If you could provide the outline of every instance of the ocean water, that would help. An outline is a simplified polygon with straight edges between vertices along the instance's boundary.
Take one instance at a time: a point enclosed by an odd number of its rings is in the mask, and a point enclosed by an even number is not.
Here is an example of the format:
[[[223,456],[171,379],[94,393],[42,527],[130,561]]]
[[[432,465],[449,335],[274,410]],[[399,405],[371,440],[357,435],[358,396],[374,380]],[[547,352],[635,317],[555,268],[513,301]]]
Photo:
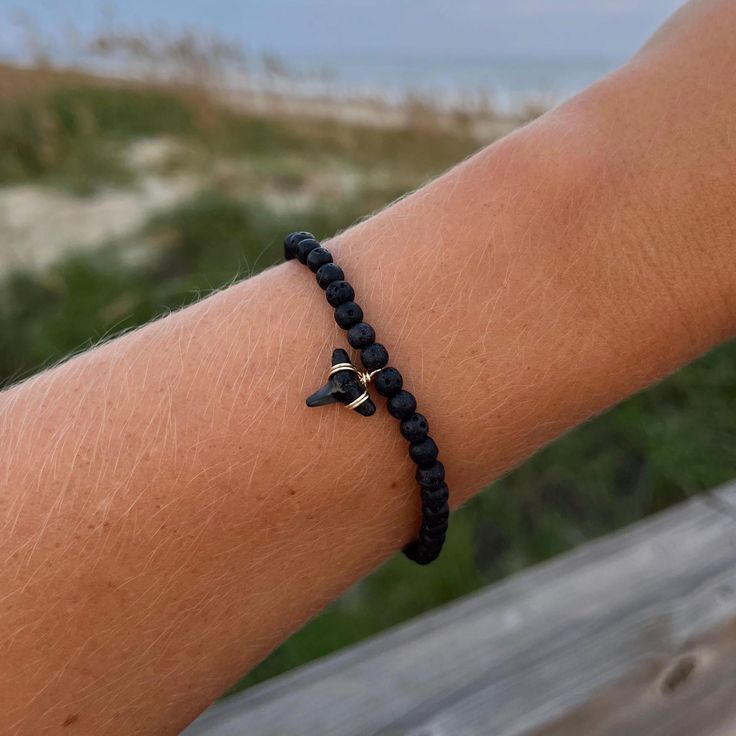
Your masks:
[[[290,59],[291,68],[301,83],[315,92],[323,90],[339,94],[375,95],[400,100],[410,93],[423,95],[451,104],[486,99],[502,109],[511,109],[529,100],[559,101],[579,91],[618,66],[624,59],[604,57],[491,56],[485,57],[415,56],[332,56],[307,55]]]

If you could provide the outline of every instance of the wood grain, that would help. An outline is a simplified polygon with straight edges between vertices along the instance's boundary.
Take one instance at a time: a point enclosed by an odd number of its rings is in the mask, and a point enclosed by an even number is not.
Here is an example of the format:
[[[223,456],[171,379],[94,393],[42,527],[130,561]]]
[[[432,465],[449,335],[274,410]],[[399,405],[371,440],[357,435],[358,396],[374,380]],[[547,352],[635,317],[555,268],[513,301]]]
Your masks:
[[[711,493],[535,568],[330,657],[304,667],[214,705],[183,733],[187,736],[497,736],[624,736],[725,736],[736,733],[736,484]]]

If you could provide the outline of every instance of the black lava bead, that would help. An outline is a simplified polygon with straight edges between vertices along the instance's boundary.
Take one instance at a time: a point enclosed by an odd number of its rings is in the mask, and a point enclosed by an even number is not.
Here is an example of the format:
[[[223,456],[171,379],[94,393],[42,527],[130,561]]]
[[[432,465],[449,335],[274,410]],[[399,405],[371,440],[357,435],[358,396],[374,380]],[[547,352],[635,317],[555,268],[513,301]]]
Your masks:
[[[375,343],[362,350],[361,355],[361,359],[364,366],[368,371],[378,370],[384,368],[387,364],[389,358],[387,349],[380,343]]]
[[[349,329],[347,336],[349,344],[356,350],[366,348],[374,343],[375,339],[375,332],[371,325],[364,322],[360,322]]]
[[[444,519],[446,522],[449,517],[450,510],[448,501],[444,501],[433,506],[425,506],[423,509],[423,518],[429,522],[433,524],[435,519]]]
[[[336,264],[331,262],[323,265],[316,271],[316,279],[319,286],[324,290],[332,283],[344,279],[344,271]]]
[[[318,241],[312,238],[308,238],[300,241],[295,249],[296,256],[301,263],[306,264],[310,252],[320,247],[320,245]]]
[[[297,255],[296,249],[299,243],[303,240],[309,239],[314,240],[314,235],[306,231],[300,231],[298,232],[294,232],[288,235],[284,240],[284,256],[286,260],[294,259]]]
[[[403,389],[387,401],[387,407],[390,414],[396,418],[402,420],[411,416],[416,410],[416,398],[409,392]]]
[[[409,454],[412,460],[421,468],[427,468],[431,466],[437,458],[439,450],[436,444],[432,438],[428,436],[423,439],[416,442],[412,442],[409,447]]]
[[[401,389],[403,384],[403,380],[399,371],[391,366],[380,371],[374,378],[375,385],[378,392],[382,395],[389,398],[397,394]]]
[[[416,442],[423,439],[427,436],[429,429],[427,419],[421,414],[415,413],[402,421],[400,427],[400,431],[403,437],[410,442]]]
[[[438,489],[443,482],[445,477],[444,465],[440,461],[436,461],[427,468],[418,467],[416,473],[416,480],[423,489]]]
[[[442,545],[423,539],[417,539],[404,548],[404,553],[408,559],[420,565],[426,565],[432,562],[439,556]]]
[[[444,526],[446,531],[449,514],[449,505],[445,503],[445,508],[427,512],[427,510],[423,511],[422,524],[428,529],[436,529]]]
[[[359,305],[352,301],[348,301],[337,306],[334,313],[335,320],[340,327],[346,330],[363,320],[363,312]]]
[[[346,281],[341,280],[331,283],[326,290],[326,297],[328,302],[331,306],[336,308],[344,303],[353,301],[355,294],[353,287]]]
[[[307,260],[307,265],[312,272],[316,273],[319,269],[322,266],[332,262],[333,260],[331,253],[326,249],[322,247],[314,248],[308,255]]]
[[[428,527],[425,522],[422,524],[419,537],[429,548],[437,544],[443,544],[445,540],[448,526],[446,520],[444,523],[436,527]]]
[[[442,482],[436,487],[432,488],[422,487],[420,492],[424,506],[430,510],[441,508],[446,505],[449,497],[449,490],[446,483]]]

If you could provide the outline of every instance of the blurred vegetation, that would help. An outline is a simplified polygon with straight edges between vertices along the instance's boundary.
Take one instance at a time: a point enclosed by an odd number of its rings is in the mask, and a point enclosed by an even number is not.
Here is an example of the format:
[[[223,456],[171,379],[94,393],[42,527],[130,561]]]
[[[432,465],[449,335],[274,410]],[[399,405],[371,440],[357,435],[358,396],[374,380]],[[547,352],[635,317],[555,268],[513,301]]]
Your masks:
[[[207,107],[196,96],[141,87],[84,84],[45,90],[0,104],[0,183],[33,182],[91,195],[99,186],[134,186],[138,173],[125,157],[126,146],[139,139],[163,136],[178,141],[177,157],[169,163],[168,173],[199,172],[202,190],[190,200],[152,217],[140,233],[104,244],[95,252],[66,253],[48,270],[4,273],[0,290],[0,379],[8,383],[95,342],[197,298],[200,293],[277,261],[280,251],[279,234],[306,227],[321,236],[335,232],[467,155],[478,144],[461,128],[452,133],[425,124],[402,128],[359,126],[329,121],[249,115]],[[727,345],[548,447],[455,515],[446,551],[438,564],[420,570],[399,556],[345,594],[288,641],[238,686],[243,687],[340,648],[522,568],[662,509],[736,476],[736,381],[733,370],[736,345]],[[315,190],[313,180],[322,177],[328,182]],[[225,176],[218,168],[224,159],[228,165]]]
[[[307,175],[319,174],[319,166],[337,163],[360,174],[368,169],[376,174],[383,188],[388,179],[397,194],[424,178],[465,157],[478,146],[459,123],[460,135],[450,135],[433,125],[428,111],[423,125],[415,121],[404,127],[384,128],[344,124],[337,121],[306,116],[267,117],[237,113],[213,102],[209,95],[188,87],[176,90],[118,84],[103,86],[89,79],[85,85],[57,87],[32,97],[0,96],[0,185],[35,182],[53,185],[85,196],[104,186],[135,183],[137,171],[128,159],[129,145],[136,140],[164,137],[178,141],[177,155],[171,157],[169,173],[195,171],[199,175],[223,160],[242,157],[249,168],[260,168],[259,174],[277,167],[286,179],[280,183],[301,184]]]

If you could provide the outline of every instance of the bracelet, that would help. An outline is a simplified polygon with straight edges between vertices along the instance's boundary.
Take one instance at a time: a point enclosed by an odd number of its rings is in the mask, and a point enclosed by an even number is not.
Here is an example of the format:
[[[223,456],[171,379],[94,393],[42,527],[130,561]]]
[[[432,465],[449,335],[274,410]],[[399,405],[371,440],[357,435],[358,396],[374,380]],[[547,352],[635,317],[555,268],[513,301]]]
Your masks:
[[[334,319],[346,331],[349,345],[360,352],[365,371],[361,371],[351,363],[347,352],[339,347],[333,351],[327,383],[306,399],[307,406],[314,407],[338,402],[363,416],[375,414],[376,407],[367,390],[370,382],[374,383],[379,394],[387,398],[387,407],[390,414],[401,422],[400,429],[402,436],[409,441],[409,456],[417,464],[416,478],[420,487],[422,507],[421,527],[417,538],[404,548],[405,556],[419,564],[428,564],[438,557],[444,543],[448,526],[449,510],[448,500],[449,492],[442,463],[437,460],[438,447],[429,435],[428,422],[424,416],[416,412],[416,398],[403,388],[403,379],[398,369],[388,366],[388,350],[375,340],[375,331],[363,318],[362,308],[354,301],[354,289],[345,279],[343,271],[333,260],[332,255],[307,231],[291,233],[284,239],[284,255],[286,260],[297,259],[315,273],[318,285],[325,291],[328,303],[334,308]]]

